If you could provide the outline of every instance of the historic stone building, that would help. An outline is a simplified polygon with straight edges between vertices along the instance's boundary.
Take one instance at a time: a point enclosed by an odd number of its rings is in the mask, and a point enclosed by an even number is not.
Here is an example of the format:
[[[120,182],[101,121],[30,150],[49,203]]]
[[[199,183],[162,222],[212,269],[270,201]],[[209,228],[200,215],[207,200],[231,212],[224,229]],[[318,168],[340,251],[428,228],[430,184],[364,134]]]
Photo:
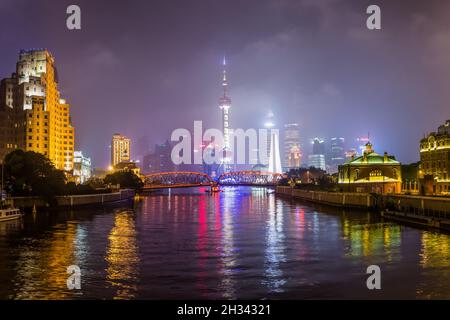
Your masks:
[[[446,195],[450,194],[450,120],[447,120],[444,124],[439,127],[437,133],[434,131],[420,141],[420,157],[421,163],[419,173],[421,193],[428,195]]]
[[[401,164],[395,160],[395,156],[389,156],[385,151],[384,155],[377,154],[372,148],[372,144],[368,142],[362,156],[355,158],[354,157],[343,165],[339,166],[339,174],[338,181],[342,190],[349,192],[380,193],[380,194],[391,193],[401,193],[401,187],[402,183],[401,174]]]
[[[44,49],[34,49],[30,50],[20,50],[19,59],[16,65],[16,71],[8,78],[2,80],[0,86],[0,109],[2,113],[0,144],[0,156],[8,153],[17,148],[40,153],[48,157],[57,168],[68,173],[73,170],[74,146],[74,128],[71,121],[70,106],[61,98],[58,86],[58,77],[54,58],[50,52]]]

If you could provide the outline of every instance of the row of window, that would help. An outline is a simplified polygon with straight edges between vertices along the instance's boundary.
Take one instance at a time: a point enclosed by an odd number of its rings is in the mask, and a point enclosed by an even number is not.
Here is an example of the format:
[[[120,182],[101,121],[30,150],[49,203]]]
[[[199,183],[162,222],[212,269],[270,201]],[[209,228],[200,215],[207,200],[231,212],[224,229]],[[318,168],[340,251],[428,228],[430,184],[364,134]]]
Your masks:
[[[448,168],[448,164],[447,161],[443,160],[444,161],[430,162],[426,162],[428,161],[423,162],[423,169],[434,169],[436,168],[441,169]]]

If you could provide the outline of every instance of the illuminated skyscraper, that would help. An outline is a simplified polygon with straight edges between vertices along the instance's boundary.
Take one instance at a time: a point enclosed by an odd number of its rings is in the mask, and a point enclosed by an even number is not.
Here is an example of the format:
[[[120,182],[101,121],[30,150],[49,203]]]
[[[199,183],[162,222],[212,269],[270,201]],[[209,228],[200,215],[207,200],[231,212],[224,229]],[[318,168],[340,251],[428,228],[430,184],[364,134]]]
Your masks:
[[[269,132],[268,147],[269,151],[268,166],[268,172],[277,173],[282,173],[282,167],[280,154],[279,143],[279,130],[274,128],[275,126],[273,118],[274,116],[272,112],[269,112],[266,120],[265,125]]]
[[[224,155],[223,160],[223,172],[229,172],[231,168],[230,162],[231,144],[230,138],[231,140],[230,116],[231,100],[228,95],[228,85],[226,67],[226,60],[224,56],[223,63],[223,75],[222,80],[223,96],[219,100],[219,106],[222,112],[222,121],[223,139],[224,137],[223,146]]]
[[[292,123],[290,124],[285,124],[284,129],[284,167],[287,169],[295,168],[299,168],[301,164],[300,136],[299,125],[296,123]]]
[[[330,173],[334,173],[338,171],[338,166],[344,163],[346,158],[345,153],[345,147],[344,142],[345,142],[344,138],[340,137],[332,137],[331,140],[329,158],[329,171]]]
[[[54,58],[46,49],[20,50],[15,73],[9,78],[2,81],[0,97],[3,104],[15,110],[15,121],[14,126],[17,130],[17,147],[26,150],[40,153],[49,158],[58,169],[72,172],[74,161],[74,128],[71,122],[70,107],[60,95],[58,88],[58,76]]]
[[[359,155],[363,155],[366,148],[366,145],[369,141],[369,135],[367,136],[365,136],[357,138],[356,141],[358,145],[357,147],[357,151]]]
[[[122,162],[129,162],[130,160],[130,148],[131,140],[128,138],[118,133],[117,133],[113,135],[111,145],[111,164],[113,167]]]
[[[308,157],[308,167],[312,167],[326,171],[325,149],[325,141],[322,139],[318,138],[314,138],[313,143],[313,152]]]

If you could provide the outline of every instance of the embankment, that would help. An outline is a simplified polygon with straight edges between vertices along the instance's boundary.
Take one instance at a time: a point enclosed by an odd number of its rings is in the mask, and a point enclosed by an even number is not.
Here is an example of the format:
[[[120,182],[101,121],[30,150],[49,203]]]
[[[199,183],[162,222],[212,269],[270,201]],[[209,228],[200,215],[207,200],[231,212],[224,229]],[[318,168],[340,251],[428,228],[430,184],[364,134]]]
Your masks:
[[[337,192],[315,191],[296,189],[290,187],[284,186],[277,186],[276,191],[277,194],[285,195],[300,199],[306,201],[322,204],[348,208],[358,208],[371,209],[376,207],[376,198],[369,194],[359,193],[345,193]]]
[[[63,207],[73,207],[87,205],[93,205],[128,200],[133,198],[135,194],[135,191],[130,189],[124,189],[117,192],[101,194],[78,195],[62,196],[56,196],[57,205]],[[32,208],[33,206],[40,207],[46,206],[46,203],[41,199],[37,197],[14,197],[10,199],[15,207],[20,208]]]
[[[397,195],[386,195],[359,193],[348,193],[317,191],[312,191],[297,189],[285,186],[277,186],[276,193],[282,195],[291,197],[310,202],[346,208],[355,208],[375,210],[380,213],[383,217],[401,222],[412,224],[423,227],[430,227],[450,231],[450,198],[419,196]]]

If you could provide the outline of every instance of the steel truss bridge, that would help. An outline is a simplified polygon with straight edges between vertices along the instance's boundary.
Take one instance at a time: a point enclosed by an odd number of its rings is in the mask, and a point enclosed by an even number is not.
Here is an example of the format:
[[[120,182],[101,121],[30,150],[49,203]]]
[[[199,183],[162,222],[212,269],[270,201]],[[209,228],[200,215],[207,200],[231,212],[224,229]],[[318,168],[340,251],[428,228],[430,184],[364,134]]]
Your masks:
[[[145,190],[175,188],[200,187],[211,187],[220,185],[227,186],[276,186],[283,176],[281,174],[257,171],[241,171],[225,173],[219,176],[218,179],[214,179],[206,174],[198,172],[188,172],[179,171],[175,172],[165,172],[149,174],[145,176],[144,187]]]

